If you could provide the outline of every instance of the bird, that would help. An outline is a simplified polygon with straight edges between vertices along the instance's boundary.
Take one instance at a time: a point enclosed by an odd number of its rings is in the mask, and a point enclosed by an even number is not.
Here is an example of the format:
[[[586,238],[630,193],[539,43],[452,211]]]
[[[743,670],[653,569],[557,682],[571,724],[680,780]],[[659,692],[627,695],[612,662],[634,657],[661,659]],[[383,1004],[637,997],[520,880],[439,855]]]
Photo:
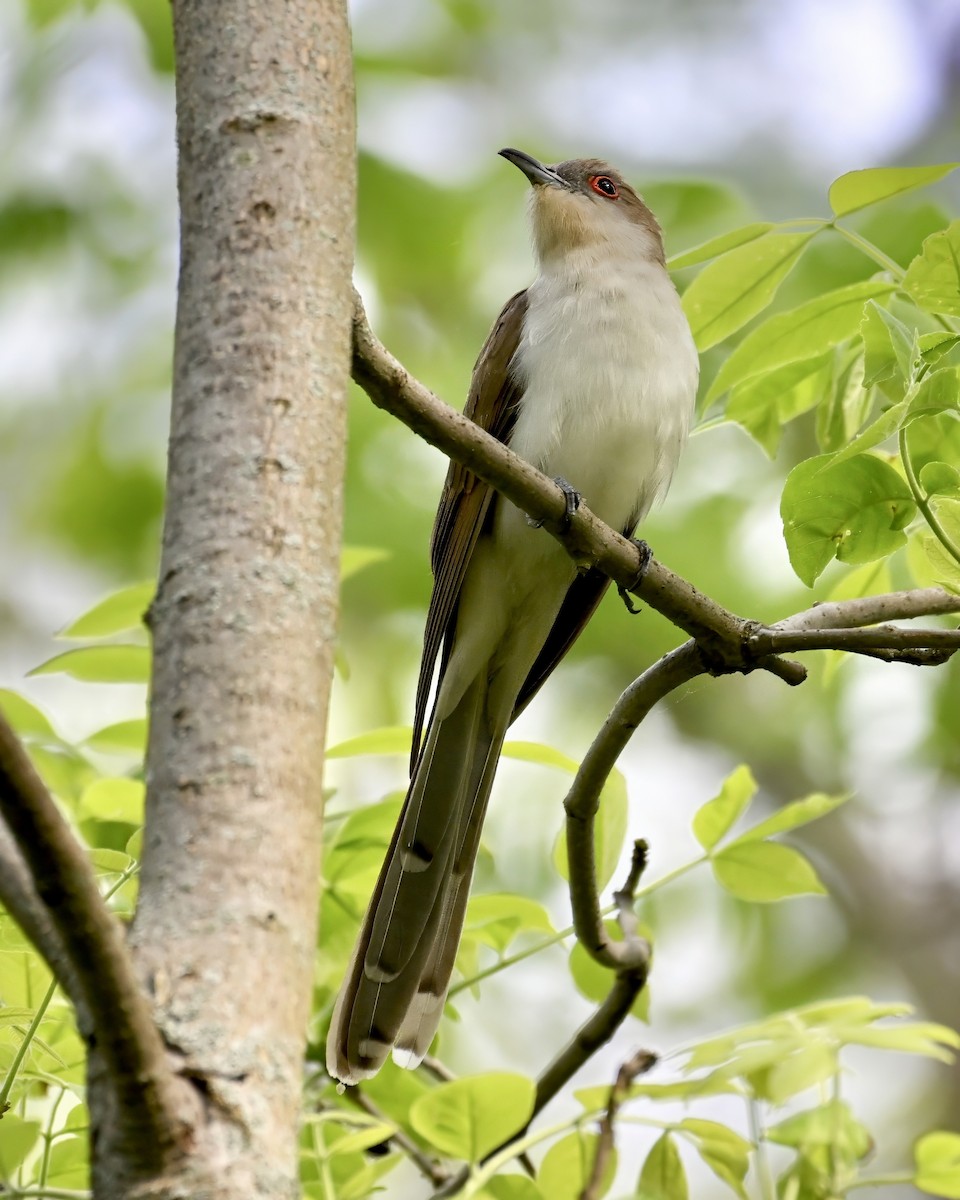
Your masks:
[[[505,733],[580,634],[610,582],[598,569],[579,570],[561,544],[465,467],[450,463],[430,541],[433,581],[417,690],[409,788],[333,1011],[327,1042],[327,1072],[342,1083],[355,1084],[375,1074],[391,1054],[401,1067],[419,1066],[439,1026],[457,954],[482,826]],[[546,165],[520,149],[498,152],[528,178],[536,278],[506,302],[478,356],[464,413],[562,486],[571,514],[581,498],[600,519],[628,536],[668,488],[694,413],[700,367],[696,347],[666,264],[661,228],[652,212],[620,172],[597,157]]]

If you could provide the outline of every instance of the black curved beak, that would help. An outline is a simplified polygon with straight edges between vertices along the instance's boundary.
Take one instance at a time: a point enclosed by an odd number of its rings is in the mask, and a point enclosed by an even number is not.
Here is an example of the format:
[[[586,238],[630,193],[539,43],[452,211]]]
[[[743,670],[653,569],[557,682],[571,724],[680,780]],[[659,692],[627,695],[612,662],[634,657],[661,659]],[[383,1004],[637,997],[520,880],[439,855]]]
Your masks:
[[[518,168],[534,186],[550,186],[566,188],[570,185],[551,168],[543,164],[528,154],[520,150],[511,148],[503,148],[498,153]]]

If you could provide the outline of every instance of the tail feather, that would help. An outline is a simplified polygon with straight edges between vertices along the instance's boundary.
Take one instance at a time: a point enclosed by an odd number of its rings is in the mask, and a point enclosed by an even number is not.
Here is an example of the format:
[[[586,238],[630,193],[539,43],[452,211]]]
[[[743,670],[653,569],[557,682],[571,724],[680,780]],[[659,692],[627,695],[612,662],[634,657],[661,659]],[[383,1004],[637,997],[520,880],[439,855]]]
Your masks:
[[[492,738],[485,754],[476,756],[469,787],[472,803],[464,807],[438,927],[432,937],[429,955],[423,966],[419,985],[397,1037],[394,1057],[406,1065],[418,1065],[428,1050],[441,1020],[463,929],[474,866],[479,848],[482,827],[506,728],[505,724],[503,729]]]
[[[354,1083],[377,1072],[395,1044],[403,1050],[411,1040],[423,1056],[439,1022],[463,920],[481,822],[502,736],[490,737],[485,716],[486,682],[477,678],[447,717],[434,720],[368,909],[334,1012],[327,1044],[328,1070],[343,1082]]]

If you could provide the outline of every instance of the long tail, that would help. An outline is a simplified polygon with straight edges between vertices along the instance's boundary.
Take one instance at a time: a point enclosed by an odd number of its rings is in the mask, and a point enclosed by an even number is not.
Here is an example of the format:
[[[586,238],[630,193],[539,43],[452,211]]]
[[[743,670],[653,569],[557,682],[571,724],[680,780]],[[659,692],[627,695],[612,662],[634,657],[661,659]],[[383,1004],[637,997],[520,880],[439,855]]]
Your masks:
[[[327,1066],[332,1076],[352,1084],[377,1072],[393,1047],[404,1065],[416,1065],[425,1054],[439,1023],[459,943],[482,823],[506,727],[491,729],[486,704],[486,678],[477,678],[450,714],[433,720],[337,1000],[327,1042]]]

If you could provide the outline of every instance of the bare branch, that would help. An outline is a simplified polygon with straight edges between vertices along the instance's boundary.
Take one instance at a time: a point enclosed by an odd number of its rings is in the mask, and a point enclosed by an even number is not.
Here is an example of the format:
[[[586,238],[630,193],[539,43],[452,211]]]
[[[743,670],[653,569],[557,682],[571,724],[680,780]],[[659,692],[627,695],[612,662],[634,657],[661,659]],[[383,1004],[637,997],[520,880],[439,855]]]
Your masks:
[[[746,640],[746,647],[758,654],[767,654],[782,651],[795,651],[829,649],[857,652],[863,649],[870,650],[931,649],[954,652],[960,649],[960,630],[924,629],[907,629],[896,626],[883,625],[866,628],[780,630],[776,629],[765,630],[749,635]]]
[[[67,957],[73,977],[71,986],[91,1023],[91,1031],[116,1083],[119,1114],[144,1143],[151,1145],[158,1165],[178,1140],[180,1128],[174,1117],[188,1088],[173,1076],[147,1001],[138,984],[120,924],[103,902],[88,857],[63,817],[6,720],[0,714],[0,813],[31,880],[33,894]],[[34,905],[28,904],[34,918],[39,914]]]
[[[944,615],[960,612],[960,595],[940,588],[932,587],[883,594],[847,600],[821,603],[777,623],[772,627],[777,630],[793,630],[861,627],[887,621],[927,616]]]
[[[623,941],[615,942],[608,938],[598,911],[597,915],[604,945],[598,948],[583,943],[590,954],[605,966],[616,964],[614,981],[609,994],[593,1015],[577,1032],[566,1047],[543,1072],[538,1080],[533,1116],[537,1114],[602,1045],[609,1041],[629,1013],[633,1004],[646,982],[650,958],[650,944],[639,935],[637,919],[633,907],[635,891],[647,862],[647,843],[638,840],[635,844],[630,869],[624,885],[615,895]],[[597,901],[592,852],[590,866],[594,900]],[[573,862],[571,858],[571,894],[573,890]],[[568,839],[570,834],[570,824],[568,816]]]
[[[609,938],[602,916],[595,871],[594,826],[603,787],[621,752],[640,723],[655,704],[682,684],[707,671],[695,644],[691,641],[665,656],[646,671],[623,692],[587,752],[565,800],[569,885],[574,925],[578,939],[597,962],[612,969],[637,966],[630,942],[616,942]]]
[[[606,525],[582,504],[569,522],[566,518],[566,500],[559,486],[465,416],[451,408],[416,380],[376,338],[366,319],[361,300],[356,296],[353,329],[352,376],[376,405],[395,416],[416,433],[486,481],[558,539],[581,567],[598,567],[620,587],[639,596],[714,654],[718,669],[741,670],[740,643],[745,623],[653,558],[645,564],[638,546]],[[750,665],[773,671],[791,683],[801,682],[806,672],[796,664],[764,660]]]
[[[599,1200],[603,1193],[603,1177],[614,1148],[614,1123],[620,1106],[628,1096],[630,1086],[638,1076],[650,1070],[657,1060],[655,1054],[641,1049],[620,1067],[616,1080],[611,1089],[606,1113],[601,1121],[596,1151],[590,1176],[580,1195],[579,1200]]]

